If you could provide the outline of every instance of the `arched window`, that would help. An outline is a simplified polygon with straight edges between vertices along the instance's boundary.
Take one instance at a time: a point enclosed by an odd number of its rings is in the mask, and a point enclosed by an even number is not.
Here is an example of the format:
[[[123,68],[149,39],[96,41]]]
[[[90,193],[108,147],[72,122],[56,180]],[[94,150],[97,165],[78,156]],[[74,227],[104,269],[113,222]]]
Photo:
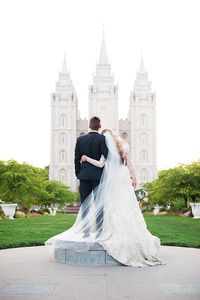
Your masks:
[[[60,176],[60,181],[65,182],[66,180],[66,170],[65,169],[61,169],[60,171],[59,178]]]
[[[60,136],[60,143],[61,145],[65,145],[66,143],[66,134],[65,133],[61,133]]]
[[[125,140],[127,140],[128,135],[127,132],[123,132],[122,134],[122,138]]]
[[[146,133],[142,133],[141,138],[141,144],[142,146],[146,146],[147,144],[147,134]]]
[[[63,149],[60,153],[60,160],[62,161],[66,161],[66,153]]]
[[[144,114],[142,114],[140,118],[141,128],[146,128],[147,126],[147,116]]]
[[[61,128],[65,128],[66,126],[66,115],[62,114],[60,117],[60,126]]]
[[[142,169],[141,172],[141,182],[143,182],[143,183],[148,181],[148,173],[147,169]]]
[[[143,162],[147,162],[147,151],[142,151],[141,154],[141,161]]]

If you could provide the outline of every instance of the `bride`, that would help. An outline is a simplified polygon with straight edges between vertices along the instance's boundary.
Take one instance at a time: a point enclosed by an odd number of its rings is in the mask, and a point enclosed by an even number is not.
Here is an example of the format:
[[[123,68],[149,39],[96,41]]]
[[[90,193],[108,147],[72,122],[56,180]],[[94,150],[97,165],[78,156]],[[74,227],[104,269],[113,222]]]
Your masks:
[[[66,243],[70,241],[89,242],[98,242],[111,256],[122,264],[135,267],[159,265],[164,263],[159,256],[160,241],[158,237],[153,236],[148,230],[137,200],[135,195],[133,186],[135,183],[134,170],[130,162],[129,153],[129,145],[121,138],[113,133],[109,128],[102,132],[105,136],[106,144],[109,150],[107,160],[102,156],[99,162],[84,155],[82,156],[81,163],[87,162],[101,168],[105,165],[101,178],[100,183],[97,187],[82,204],[77,217],[75,224],[68,230],[49,239],[45,244],[51,245],[55,248],[58,247],[65,248]],[[83,232],[87,230],[89,233],[88,237],[84,238]]]

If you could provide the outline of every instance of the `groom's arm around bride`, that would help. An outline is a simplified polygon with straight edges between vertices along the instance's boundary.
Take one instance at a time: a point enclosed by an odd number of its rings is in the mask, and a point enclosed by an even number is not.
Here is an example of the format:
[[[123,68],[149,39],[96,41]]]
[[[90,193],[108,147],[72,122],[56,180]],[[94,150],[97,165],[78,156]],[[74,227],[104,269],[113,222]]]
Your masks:
[[[98,132],[101,127],[100,120],[98,117],[91,117],[89,125],[91,131],[87,134],[78,138],[76,143],[75,152],[75,157],[74,161],[75,165],[75,172],[76,176],[80,181],[80,188],[81,204],[85,200],[90,193],[98,186],[102,174],[103,168],[99,168],[87,162],[83,162],[81,165],[81,158],[84,154],[96,160],[100,160],[102,154],[106,159],[108,154],[108,149],[105,142],[105,136],[100,134]]]

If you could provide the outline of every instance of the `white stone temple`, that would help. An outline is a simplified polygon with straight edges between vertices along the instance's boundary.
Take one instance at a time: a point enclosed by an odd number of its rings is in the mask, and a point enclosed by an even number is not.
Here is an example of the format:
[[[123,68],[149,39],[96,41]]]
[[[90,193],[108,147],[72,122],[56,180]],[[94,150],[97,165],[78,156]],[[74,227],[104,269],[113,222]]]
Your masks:
[[[127,117],[125,120],[119,119],[118,100],[118,85],[115,84],[114,77],[111,73],[111,65],[108,61],[104,36],[103,36],[98,65],[96,65],[96,73],[93,77],[93,82],[89,87],[89,118],[94,115],[101,118],[102,128],[110,128],[117,133],[130,144],[131,154],[132,160],[135,168],[138,185],[142,183],[154,180],[157,176],[156,134],[156,94],[152,92],[151,84],[144,66],[143,57],[141,57],[140,67],[137,73],[131,93]],[[64,58],[62,70],[59,74],[59,78],[56,84],[55,92],[51,96],[51,153],[49,175],[49,179],[61,181],[70,186],[73,191],[77,190],[77,181],[74,172],[74,150],[77,137],[88,132],[88,120],[80,118],[78,107],[78,100],[75,89],[66,64],[66,58]]]

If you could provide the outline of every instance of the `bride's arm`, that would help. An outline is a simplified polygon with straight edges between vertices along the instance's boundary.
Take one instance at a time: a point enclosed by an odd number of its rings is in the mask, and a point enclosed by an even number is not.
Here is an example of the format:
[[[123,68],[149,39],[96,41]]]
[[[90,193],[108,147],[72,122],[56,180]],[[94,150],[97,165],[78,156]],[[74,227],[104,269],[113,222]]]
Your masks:
[[[87,161],[87,162],[92,164],[97,167],[102,168],[104,167],[106,160],[102,154],[101,157],[99,161],[91,158],[85,155],[83,155],[81,159],[81,162]]]
[[[129,170],[132,181],[133,186],[135,187],[137,186],[137,182],[135,174],[135,169],[133,165],[131,160],[129,148],[128,144],[127,143],[126,156],[125,163],[127,166]]]

